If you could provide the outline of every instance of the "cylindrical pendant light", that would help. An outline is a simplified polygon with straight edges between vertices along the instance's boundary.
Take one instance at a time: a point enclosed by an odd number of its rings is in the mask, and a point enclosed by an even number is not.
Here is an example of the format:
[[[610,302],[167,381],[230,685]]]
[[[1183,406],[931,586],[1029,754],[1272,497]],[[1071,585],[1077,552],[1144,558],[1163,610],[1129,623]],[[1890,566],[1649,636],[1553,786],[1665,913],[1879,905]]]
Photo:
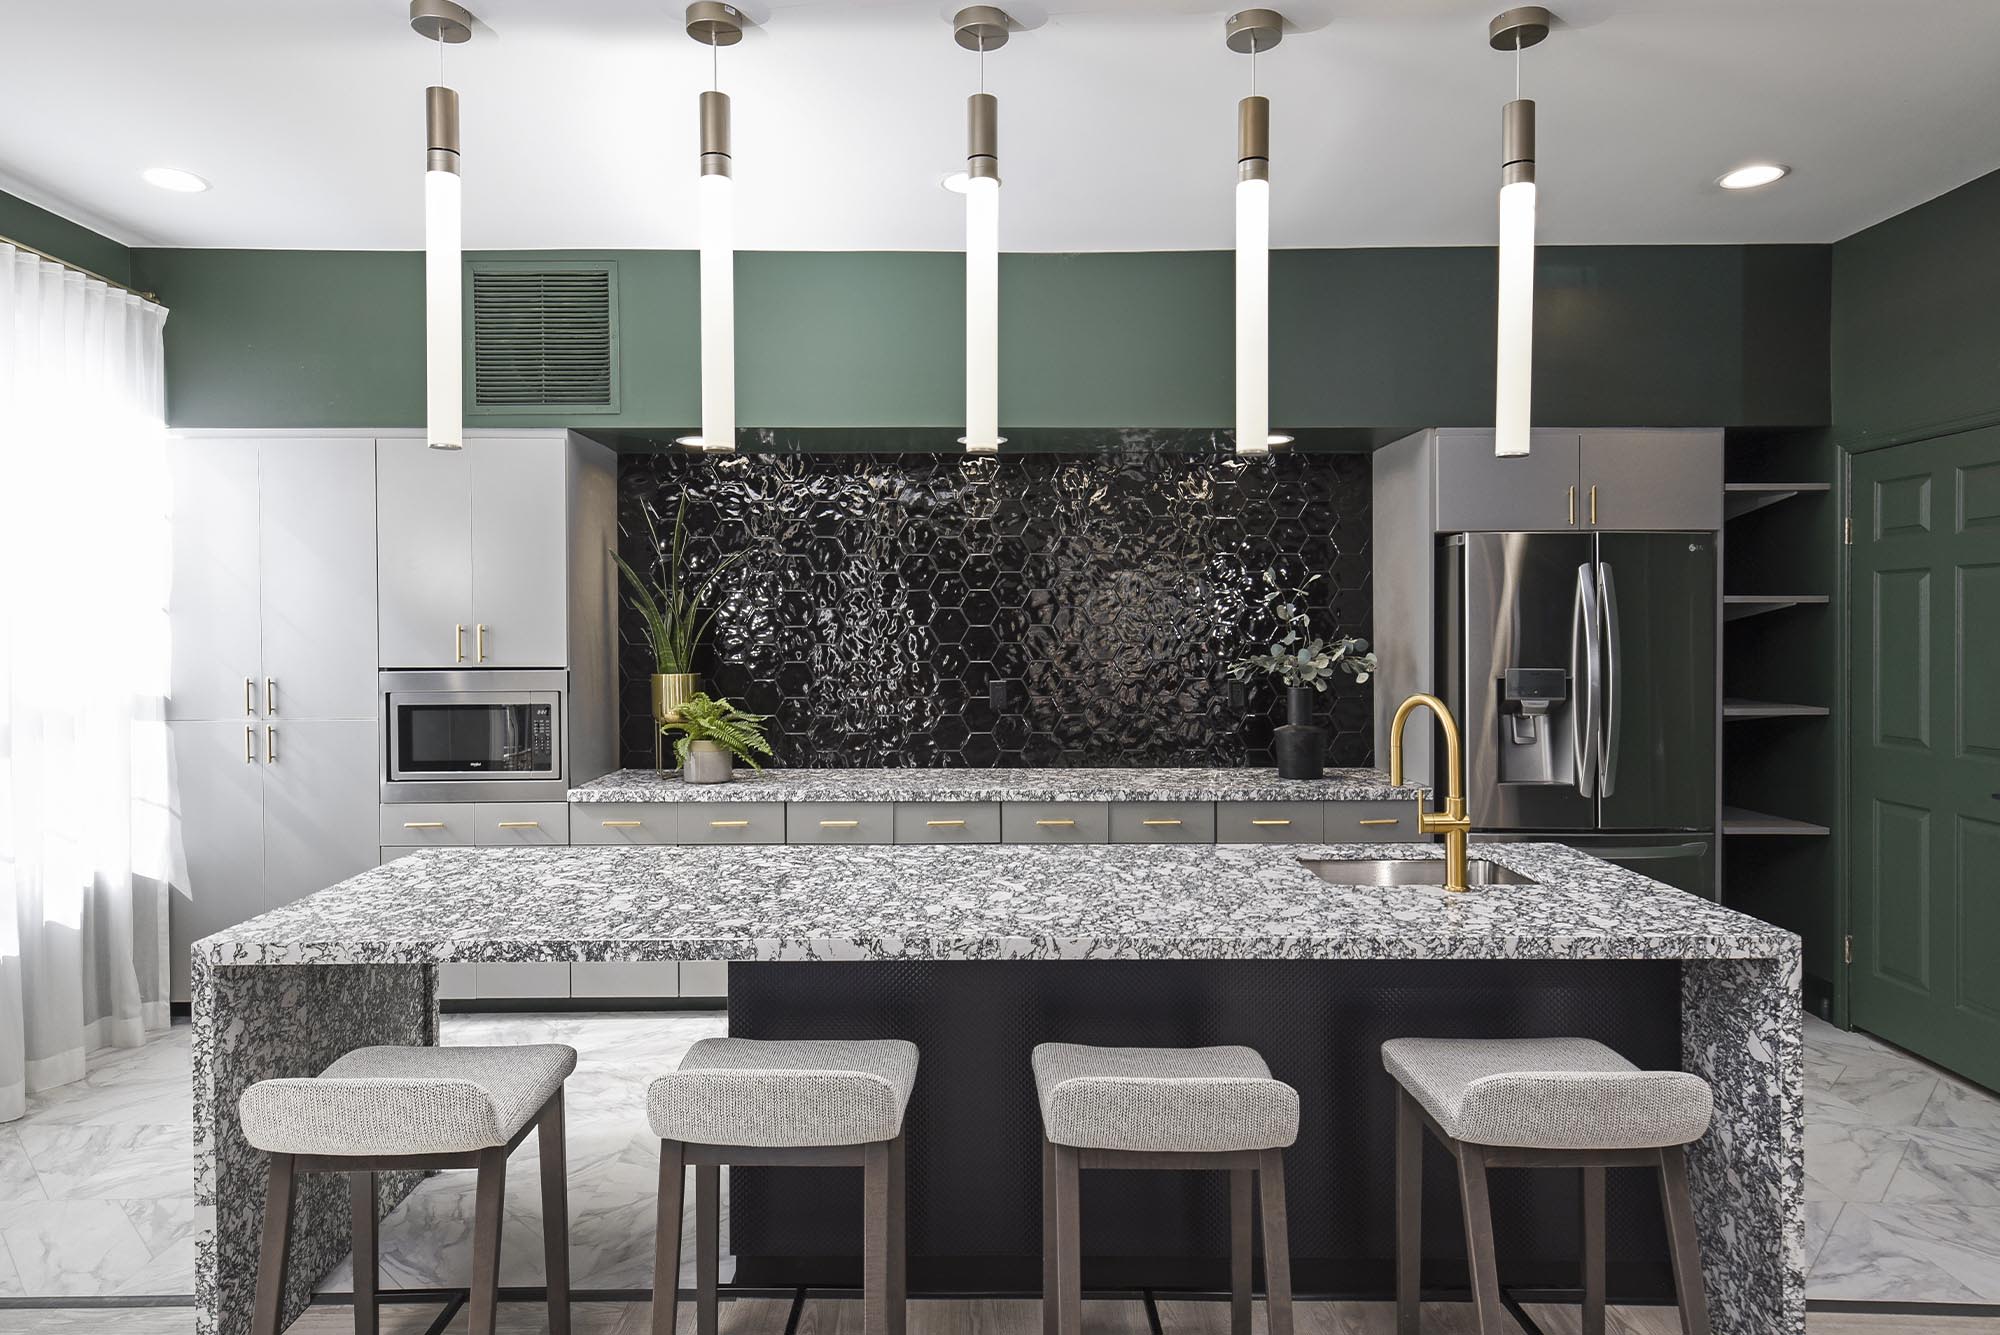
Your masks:
[[[1238,151],[1235,205],[1235,442],[1238,455],[1267,455],[1272,445],[1287,442],[1290,437],[1273,436],[1270,430],[1269,383],[1269,235],[1270,223],[1269,164],[1269,100],[1255,93],[1255,61],[1258,53],[1272,48],[1281,40],[1283,19],[1276,11],[1251,8],[1228,17],[1225,27],[1226,43],[1231,50],[1252,55],[1252,94],[1238,103]]]
[[[973,6],[959,11],[953,18],[955,42],[980,54],[980,91],[970,96],[967,102],[965,352],[965,399],[966,433],[959,441],[970,453],[994,453],[1005,440],[999,433],[999,293],[998,286],[1000,181],[997,144],[998,99],[984,91],[984,54],[1007,43],[1011,19],[1004,11],[991,6]]]
[[[427,439],[431,449],[455,450],[463,448],[462,219],[458,93],[442,84],[443,47],[470,40],[472,14],[450,0],[412,0],[409,19],[414,30],[439,45],[440,83],[426,89],[425,240],[426,397]]]
[[[700,285],[701,435],[681,441],[713,453],[735,451],[734,209],[729,98],[714,88],[700,93],[700,150],[697,201]],[[713,49],[741,41],[743,16],[734,6],[714,0],[696,0],[687,10],[688,35]]]
[[[1503,108],[1502,182],[1498,202],[1498,318],[1495,370],[1495,455],[1504,457],[1525,456],[1530,452],[1533,363],[1533,320],[1536,231],[1535,102],[1519,97],[1519,52],[1545,39],[1553,19],[1546,8],[1531,6],[1509,10],[1493,19],[1488,31],[1492,47],[1516,53],[1516,98]]]

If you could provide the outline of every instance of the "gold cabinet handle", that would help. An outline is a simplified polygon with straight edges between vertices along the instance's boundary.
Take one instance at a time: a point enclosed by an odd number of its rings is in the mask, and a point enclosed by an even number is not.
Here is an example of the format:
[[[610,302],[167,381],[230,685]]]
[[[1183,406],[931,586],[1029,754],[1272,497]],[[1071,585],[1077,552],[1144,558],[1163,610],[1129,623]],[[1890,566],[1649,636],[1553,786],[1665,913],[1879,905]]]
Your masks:
[[[267,676],[265,680],[264,693],[264,707],[267,715],[275,715],[277,711],[275,684],[275,678]]]
[[[962,828],[968,823],[963,819],[931,819],[926,821],[927,828]]]
[[[463,625],[456,622],[454,627],[455,635],[455,662],[460,663],[464,662],[463,647]]]
[[[421,830],[442,829],[446,828],[446,821],[405,821],[403,828],[410,830]]]
[[[1293,822],[1288,818],[1254,818],[1249,822],[1253,827],[1289,827]]]
[[[1162,818],[1158,819],[1142,819],[1142,825],[1149,827],[1181,827],[1184,823],[1183,819],[1173,818]]]
[[[1357,824],[1361,826],[1393,826],[1399,824],[1399,818],[1371,818],[1358,820]]]
[[[1577,489],[1576,484],[1570,484],[1567,489],[1568,505],[1568,522],[1570,526],[1575,526],[1577,518],[1576,507],[1576,495]]]
[[[818,824],[823,828],[836,829],[845,829],[858,828],[860,822],[855,819],[821,819]]]
[[[1076,823],[1075,819],[1063,818],[1049,818],[1045,819],[1037,819],[1035,823],[1038,827],[1073,827]]]
[[[275,727],[267,724],[265,728],[265,743],[266,749],[265,760],[267,764],[274,763],[278,760]]]
[[[245,716],[253,716],[255,711],[254,704],[254,681],[247,676],[243,682],[244,688],[243,692],[244,712]]]
[[[483,663],[485,657],[484,642],[485,627],[483,623],[476,623],[476,662]]]
[[[737,819],[733,820],[713,820],[709,822],[712,828],[746,828],[750,825],[750,821],[746,819]]]
[[[540,829],[540,821],[532,820],[526,821],[501,821],[496,824],[499,829]]]
[[[1598,484],[1592,484],[1589,489],[1589,521],[1592,526],[1598,525]]]
[[[617,829],[640,828],[644,825],[641,820],[605,820],[600,823],[605,828]]]
[[[254,742],[254,726],[245,724],[244,733],[244,763],[249,763],[253,762]]]

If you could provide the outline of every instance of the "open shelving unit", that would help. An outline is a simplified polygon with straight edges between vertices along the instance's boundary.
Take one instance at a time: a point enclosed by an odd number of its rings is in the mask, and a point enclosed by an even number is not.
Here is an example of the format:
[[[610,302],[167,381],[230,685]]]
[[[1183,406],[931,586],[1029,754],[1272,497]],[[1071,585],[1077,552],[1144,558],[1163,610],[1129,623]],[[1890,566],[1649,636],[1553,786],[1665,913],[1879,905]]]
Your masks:
[[[1731,621],[1801,606],[1824,606],[1830,601],[1827,595],[1747,595],[1736,594],[1724,596],[1724,620]]]
[[[1831,488],[1828,482],[1734,482],[1725,484],[1724,512],[1726,521],[1751,512],[1805,494],[1827,493]]]

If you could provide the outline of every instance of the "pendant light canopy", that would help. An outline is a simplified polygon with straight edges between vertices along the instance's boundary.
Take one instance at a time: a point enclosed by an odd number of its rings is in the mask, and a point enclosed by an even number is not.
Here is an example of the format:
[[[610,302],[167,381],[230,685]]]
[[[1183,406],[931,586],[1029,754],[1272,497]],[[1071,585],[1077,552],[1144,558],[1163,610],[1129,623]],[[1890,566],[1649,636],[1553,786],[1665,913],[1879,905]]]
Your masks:
[[[965,356],[965,398],[966,434],[959,440],[969,453],[995,453],[1003,442],[998,423],[999,348],[998,343],[998,280],[1000,180],[997,146],[998,99],[984,90],[984,55],[1008,42],[1011,18],[999,8],[983,5],[964,8],[953,17],[954,37],[958,46],[980,53],[980,88],[967,102]]]
[[[1516,53],[1516,97],[1503,108],[1502,185],[1499,193],[1498,320],[1496,349],[1495,454],[1502,457],[1525,456],[1530,452],[1536,211],[1535,148],[1535,102],[1519,97],[1519,52],[1542,41],[1549,33],[1553,18],[1546,8],[1531,6],[1504,11],[1489,26],[1489,42],[1496,49]]]
[[[1291,437],[1271,435],[1269,419],[1269,100],[1256,93],[1256,57],[1282,40],[1283,17],[1274,10],[1250,9],[1231,15],[1225,23],[1225,41],[1230,50],[1252,56],[1252,94],[1238,103],[1238,154],[1235,205],[1235,441],[1238,455],[1257,456],[1267,455],[1273,445],[1288,443]]]
[[[426,88],[425,236],[426,373],[427,437],[431,449],[463,449],[463,363],[461,258],[462,214],[458,93],[443,85],[443,52],[445,45],[466,43],[472,35],[473,15],[450,0],[411,0],[410,26],[439,47],[440,83]]]
[[[735,451],[734,209],[729,98],[713,87],[699,95],[700,150],[697,198],[700,285],[701,435],[679,441],[709,452]],[[715,0],[697,0],[686,9],[688,36],[714,50],[742,41],[744,16],[734,6]]]

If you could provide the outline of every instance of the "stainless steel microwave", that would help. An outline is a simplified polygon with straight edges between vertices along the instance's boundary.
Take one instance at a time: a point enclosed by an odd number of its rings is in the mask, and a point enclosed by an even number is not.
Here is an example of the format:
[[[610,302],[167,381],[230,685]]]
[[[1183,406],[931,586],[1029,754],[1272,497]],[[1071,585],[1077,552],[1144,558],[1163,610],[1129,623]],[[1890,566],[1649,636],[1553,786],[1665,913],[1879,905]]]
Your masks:
[[[565,795],[566,671],[495,670],[385,671],[379,678],[384,701],[383,801],[561,800]]]

